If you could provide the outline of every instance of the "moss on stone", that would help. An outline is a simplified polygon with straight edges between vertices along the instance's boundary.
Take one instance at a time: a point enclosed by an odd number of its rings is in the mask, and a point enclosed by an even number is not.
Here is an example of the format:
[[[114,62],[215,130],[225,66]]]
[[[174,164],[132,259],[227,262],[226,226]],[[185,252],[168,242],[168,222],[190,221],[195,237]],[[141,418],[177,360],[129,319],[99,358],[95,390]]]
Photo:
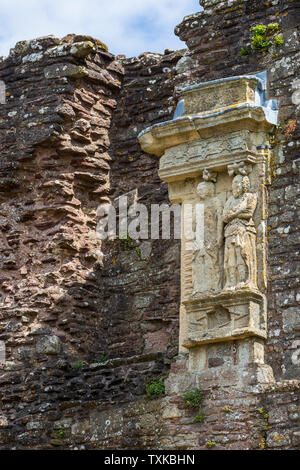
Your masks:
[[[191,389],[193,390],[189,390],[184,394],[183,398],[185,403],[188,407],[194,408],[198,406],[199,406],[203,399],[203,394],[201,390],[195,389]]]

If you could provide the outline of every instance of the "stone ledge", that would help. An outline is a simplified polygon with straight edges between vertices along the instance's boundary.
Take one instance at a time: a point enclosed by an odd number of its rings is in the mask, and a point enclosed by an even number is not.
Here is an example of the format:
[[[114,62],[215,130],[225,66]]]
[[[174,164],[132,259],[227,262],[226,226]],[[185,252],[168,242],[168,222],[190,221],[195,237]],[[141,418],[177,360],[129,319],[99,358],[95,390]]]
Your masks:
[[[138,137],[141,146],[144,152],[153,154],[157,156],[162,156],[167,148],[174,147],[184,143],[203,139],[218,135],[223,135],[229,132],[246,129],[255,132],[268,132],[273,128],[273,124],[269,123],[261,106],[246,104],[218,112],[214,112],[202,115],[185,116],[169,121],[151,126],[140,133]]]
[[[162,353],[158,352],[159,353],[152,353],[134,356],[132,356],[128,358],[120,358],[112,359],[100,364],[96,363],[90,364],[89,368],[94,370],[112,368],[118,367],[124,365],[147,362],[151,361],[160,360],[162,357]]]
[[[191,297],[183,303],[186,307],[187,317],[188,332],[186,337],[183,341],[183,347],[190,348],[203,344],[218,342],[228,341],[255,336],[266,339],[267,335],[265,320],[265,297],[259,291],[248,289],[241,289],[234,291],[224,291],[218,294],[207,296],[201,296]],[[218,309],[222,309],[224,318],[223,324],[212,324],[215,320],[215,313]],[[237,314],[237,307],[243,307],[243,314]],[[196,322],[198,327],[198,331],[194,331]]]

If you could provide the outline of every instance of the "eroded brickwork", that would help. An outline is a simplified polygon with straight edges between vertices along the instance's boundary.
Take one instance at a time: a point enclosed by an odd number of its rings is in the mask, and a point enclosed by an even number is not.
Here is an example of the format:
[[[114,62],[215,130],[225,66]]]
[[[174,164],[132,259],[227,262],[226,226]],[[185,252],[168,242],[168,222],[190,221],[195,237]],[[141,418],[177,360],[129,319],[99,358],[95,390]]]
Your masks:
[[[137,186],[136,173],[124,188],[119,183],[130,164],[132,175],[137,166],[148,180],[148,186],[140,179],[139,198],[159,203],[167,200],[167,187],[161,187],[157,175],[157,159],[145,157],[143,169],[137,160],[141,153],[135,135],[135,119],[153,122],[164,119],[173,109],[169,99],[172,92],[172,71],[181,54],[152,55],[125,61],[124,66],[130,68],[120,97],[119,92],[124,72],[123,65],[104,49],[101,43],[85,37],[68,37],[62,40],[48,38],[18,45],[2,65],[2,77],[7,86],[7,104],[3,107],[2,212],[2,287],[1,340],[5,342],[8,362],[1,380],[1,434],[3,447],[43,447],[85,445],[92,448],[104,446],[97,441],[105,439],[105,446],[139,448],[145,445],[138,428],[128,419],[135,413],[120,410],[114,429],[96,431],[103,409],[110,415],[121,404],[143,396],[145,378],[165,372],[177,350],[178,324],[177,313],[179,269],[179,244],[155,241],[155,247],[149,242],[129,247],[120,242],[103,244],[96,238],[97,206]],[[153,89],[155,107],[147,105],[148,91],[144,90],[145,76],[161,85]],[[146,402],[136,414],[148,423],[153,404]],[[108,131],[117,98],[121,102],[120,112],[115,113],[111,149]],[[118,429],[125,419],[129,434]],[[133,111],[129,131],[127,107]],[[75,425],[87,417],[89,423],[82,427]],[[150,443],[155,438],[148,425]]]
[[[139,242],[131,241],[127,244],[123,242],[108,243],[104,244],[108,262],[101,271],[105,294],[105,310],[109,318],[110,325],[108,329],[110,356],[131,355],[153,352],[163,352],[169,360],[177,353],[178,333],[179,269],[180,254],[178,241],[162,240],[151,240],[149,235],[149,240]],[[174,52],[163,55],[155,54],[145,54],[138,58],[122,60],[125,70],[125,77],[117,108],[114,114],[111,132],[111,187],[113,199],[133,191],[137,191],[138,202],[146,205],[151,214],[151,204],[168,203],[167,185],[161,183],[157,175],[158,163],[157,157],[147,155],[142,152],[136,137],[145,126],[170,119],[174,113],[173,93],[176,62],[182,57],[182,52]]]

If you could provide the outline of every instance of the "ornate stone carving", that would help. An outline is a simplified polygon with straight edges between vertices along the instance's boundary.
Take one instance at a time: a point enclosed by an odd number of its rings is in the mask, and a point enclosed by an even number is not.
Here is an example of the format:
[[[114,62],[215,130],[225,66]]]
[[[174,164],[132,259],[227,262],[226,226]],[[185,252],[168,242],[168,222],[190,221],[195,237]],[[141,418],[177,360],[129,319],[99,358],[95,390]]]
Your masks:
[[[257,194],[249,193],[250,185],[250,179],[246,176],[238,175],[234,177],[232,184],[232,195],[226,202],[223,212],[223,221],[225,225],[224,235],[225,239],[224,261],[225,289],[245,287],[256,288],[256,273],[257,269],[256,264],[256,230],[253,217],[257,204]]]
[[[267,135],[276,121],[275,104],[266,102],[266,85],[263,74],[250,77],[233,77],[190,87],[184,91],[184,114],[171,121],[158,124],[140,134],[139,138],[144,151],[161,156],[159,176],[169,183],[169,195],[171,202],[183,204],[192,204],[195,208],[193,221],[196,238],[192,244],[183,236],[182,243],[180,330],[180,347],[182,352],[190,350],[191,362],[201,369],[207,368],[206,347],[209,343],[229,341],[249,341],[249,363],[255,355],[255,349],[267,336],[266,271],[266,196],[265,185],[269,183],[270,153],[266,146]],[[240,353],[241,360],[245,362],[245,357]]]
[[[234,105],[237,106],[253,102],[254,101],[255,89],[257,85],[257,82],[255,78],[241,77],[234,80],[226,81],[214,81],[210,84],[205,84],[198,86],[188,88],[185,95],[185,106],[186,114],[196,114],[200,115],[210,112],[214,113],[223,110],[225,110]]]
[[[183,346],[190,348],[199,345],[215,342],[225,341],[252,336],[256,336],[262,338],[266,338],[266,302],[264,296],[256,291],[247,290],[242,291],[240,290],[233,295],[229,295],[228,292],[222,292],[213,296],[209,295],[187,300],[185,303],[187,319],[187,325],[186,332],[183,342]]]
[[[211,182],[216,183],[217,179],[217,172],[212,172],[206,168],[203,170],[203,174],[202,176],[205,181],[213,181]]]
[[[221,290],[221,250],[223,243],[223,237],[222,230],[223,226],[222,215],[222,206],[220,200],[215,195],[215,184],[210,181],[205,181],[197,185],[197,193],[200,200],[203,205],[203,216],[196,211],[195,230],[196,234],[201,235],[201,229],[203,232],[203,237],[197,237],[194,241],[192,265],[193,293],[216,292]],[[201,216],[204,220],[199,220]]]
[[[228,172],[230,176],[235,175],[241,174],[242,175],[247,175],[251,173],[252,169],[251,165],[248,164],[244,161],[240,162],[235,162],[232,164],[228,165]]]
[[[256,145],[263,142],[263,135],[257,136],[258,140],[247,130],[236,132],[232,132],[224,136],[215,135],[209,138],[187,144],[183,143],[175,147],[167,148],[160,161],[160,174],[165,178],[169,179],[170,170],[178,169],[177,174],[180,170],[193,171],[195,166],[201,171],[201,166],[206,168],[208,164],[214,167],[223,163],[222,161],[224,158],[224,163],[228,162],[228,157],[234,163],[236,158],[244,158],[255,163],[255,153]]]

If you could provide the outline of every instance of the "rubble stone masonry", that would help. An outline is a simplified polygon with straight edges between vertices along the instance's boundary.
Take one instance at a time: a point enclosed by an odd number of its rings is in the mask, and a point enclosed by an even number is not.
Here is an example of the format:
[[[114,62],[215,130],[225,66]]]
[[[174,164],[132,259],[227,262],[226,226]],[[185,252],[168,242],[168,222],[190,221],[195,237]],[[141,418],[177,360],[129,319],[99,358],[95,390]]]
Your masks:
[[[204,11],[187,16],[174,31],[188,48],[163,54],[145,53],[135,59],[112,55],[102,42],[86,36],[48,37],[18,43],[0,63],[0,79],[6,84],[6,104],[0,105],[1,158],[0,163],[0,294],[0,340],[6,344],[7,363],[0,370],[0,449],[298,449],[300,444],[299,373],[299,262],[299,144],[300,80],[299,1],[268,0],[201,0]],[[268,189],[268,338],[265,350],[266,363],[273,368],[276,383],[240,389],[223,368],[224,361],[230,361],[237,345],[233,340],[211,350],[210,373],[201,383],[187,371],[186,355],[178,352],[180,289],[180,240],[128,240],[102,241],[96,237],[97,207],[126,193],[136,192],[139,202],[147,205],[168,203],[168,187],[158,177],[158,157],[142,152],[136,135],[151,125],[171,119],[183,88],[188,85],[231,76],[256,73],[268,71],[268,98],[278,99],[280,125],[271,137],[273,149],[272,182]],[[265,53],[256,51],[242,57],[239,50],[250,47],[251,26],[279,22],[285,45]],[[150,400],[145,394],[145,380],[159,376],[165,378],[166,393]],[[191,387],[201,388],[204,398],[199,410],[186,407],[183,396]],[[203,414],[202,423],[194,419],[199,411]]]

